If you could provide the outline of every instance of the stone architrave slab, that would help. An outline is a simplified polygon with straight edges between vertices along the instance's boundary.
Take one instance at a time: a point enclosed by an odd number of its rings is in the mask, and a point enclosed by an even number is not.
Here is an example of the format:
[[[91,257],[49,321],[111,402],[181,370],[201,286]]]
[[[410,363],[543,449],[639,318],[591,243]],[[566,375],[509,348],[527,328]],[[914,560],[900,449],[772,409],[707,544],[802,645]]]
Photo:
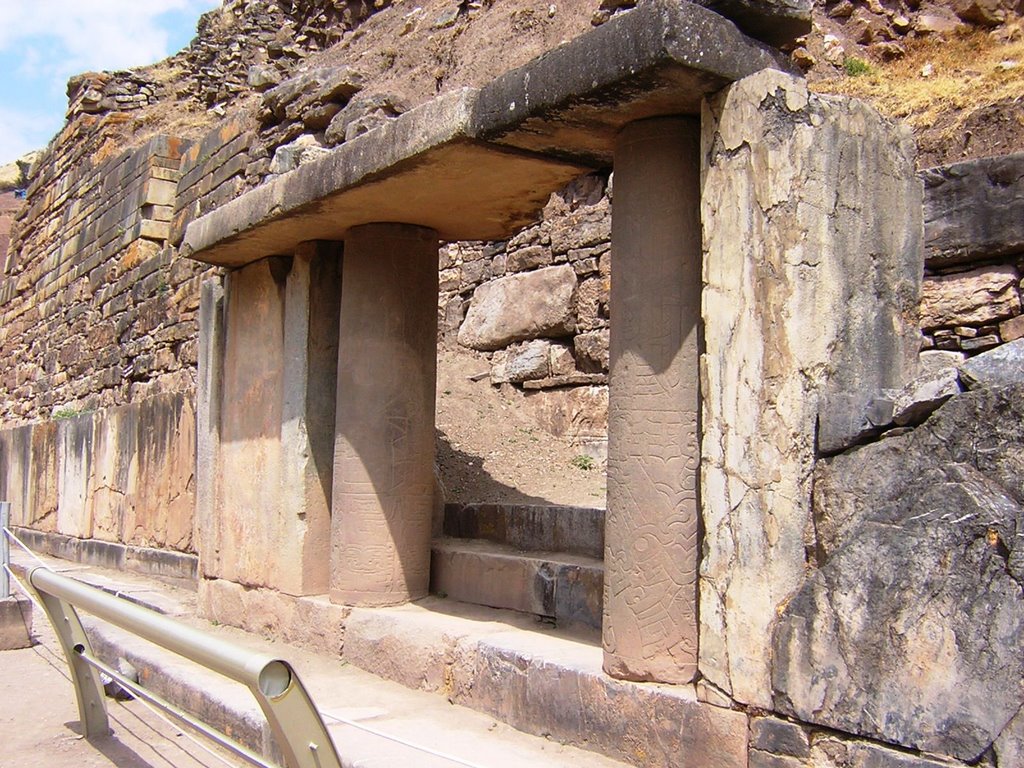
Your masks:
[[[469,89],[443,94],[191,222],[181,248],[186,256],[218,265],[238,266],[270,254],[291,253],[298,242],[314,239],[339,240],[350,227],[381,221],[397,221],[435,229],[443,240],[497,240],[532,222],[553,193],[583,173],[609,165],[616,133],[627,123],[656,115],[699,114],[701,99],[737,79],[766,67],[793,69],[782,54],[740,32],[731,21],[696,4],[654,0],[492,81],[478,91]]]
[[[711,683],[747,705],[772,708],[770,634],[778,610],[799,586],[805,572],[811,517],[811,474],[816,458],[818,420],[832,415],[818,406],[827,397],[869,395],[903,387],[916,373],[919,338],[917,311],[922,273],[920,185],[914,167],[914,147],[909,131],[885,120],[861,101],[810,95],[803,80],[766,70],[738,82],[707,103],[703,121],[703,178],[704,274],[703,315],[706,350],[702,360],[703,431],[701,499],[705,534],[700,586],[701,672]]]

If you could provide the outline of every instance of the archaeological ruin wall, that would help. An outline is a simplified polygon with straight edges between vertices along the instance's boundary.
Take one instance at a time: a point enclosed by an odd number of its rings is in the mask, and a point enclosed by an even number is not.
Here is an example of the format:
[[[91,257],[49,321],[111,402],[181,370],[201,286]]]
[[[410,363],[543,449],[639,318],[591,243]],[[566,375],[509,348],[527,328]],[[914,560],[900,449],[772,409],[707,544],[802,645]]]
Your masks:
[[[470,89],[408,99],[374,85],[347,62],[290,71],[312,49],[332,42],[314,20],[339,4],[317,3],[284,37],[245,3],[229,3],[248,41],[218,60],[209,38],[193,45],[195,95],[217,120],[181,138],[162,133],[129,150],[112,141],[162,94],[158,77],[84,76],[71,90],[73,118],[44,155],[15,219],[0,290],[4,430],[0,431],[0,494],[15,502],[16,524],[39,549],[198,582],[204,612],[336,652],[348,621],[374,623],[349,603],[400,602],[425,593],[432,507],[432,360],[437,341],[489,354],[491,381],[528,403],[549,397],[549,429],[611,454],[602,675],[579,672],[572,703],[556,682],[535,682],[565,713],[555,724],[532,708],[517,664],[445,667],[447,694],[514,723],[648,766],[689,765],[710,752],[722,767],[1014,765],[1024,752],[1020,650],[1021,398],[1012,385],[1021,360],[1024,154],[916,171],[910,135],[858,101],[809,93],[805,81],[777,70],[735,74],[686,105],[690,115],[633,121],[605,153],[555,153],[565,123],[544,112],[544,130],[516,133],[535,107],[501,101],[516,78],[501,79],[489,113]],[[412,169],[472,197],[472,227],[423,194],[414,200],[434,227],[393,224],[407,208],[400,179]],[[422,687],[436,685],[438,672],[408,675],[353,633],[343,653],[359,664]],[[648,751],[640,755],[613,724],[587,719],[599,699],[620,697]],[[607,30],[675,19],[676,7],[657,2]],[[474,174],[495,153],[518,195]],[[461,4],[452,19],[412,19],[434,31],[468,18],[473,4]],[[367,287],[387,284],[378,301],[390,322],[373,323]],[[612,293],[612,256],[631,270]],[[248,108],[221,117],[234,92]],[[373,382],[338,356],[365,361]],[[369,194],[347,208],[338,190]],[[476,121],[482,113],[502,127],[487,133]],[[642,181],[657,174],[664,185],[653,195]],[[332,231],[332,215],[355,225]]]

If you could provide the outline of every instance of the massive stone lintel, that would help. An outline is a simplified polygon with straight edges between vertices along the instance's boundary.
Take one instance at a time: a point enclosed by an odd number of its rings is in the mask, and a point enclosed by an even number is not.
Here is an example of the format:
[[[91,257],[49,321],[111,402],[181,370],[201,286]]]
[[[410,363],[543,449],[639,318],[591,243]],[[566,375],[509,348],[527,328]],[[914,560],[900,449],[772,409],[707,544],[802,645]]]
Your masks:
[[[188,225],[182,248],[185,255],[214,264],[240,266],[272,253],[290,253],[302,239],[341,239],[350,227],[380,221],[399,221],[431,228],[447,240],[501,239],[534,220],[550,194],[581,173],[610,164],[615,133],[627,123],[650,116],[699,113],[701,99],[736,79],[766,67],[787,68],[784,60],[764,45],[743,35],[730,21],[698,5],[660,0],[644,5],[496,79],[479,91],[468,89],[445,94],[299,168],[249,192]]]
[[[437,233],[429,229],[401,224],[373,224],[352,229],[345,242],[340,325],[331,556],[331,601],[349,604],[378,605],[399,603],[425,596],[428,587],[434,486],[436,353],[437,335]]]
[[[701,100],[733,81],[765,68],[788,70],[792,67],[781,54],[741,33],[731,21],[694,3],[661,0],[647,3],[517,69],[505,73],[482,88],[474,108],[473,135],[490,141],[598,167],[611,164],[616,133],[629,123],[649,117],[669,115],[700,115]]]
[[[611,289],[608,502],[606,529],[604,624],[604,668],[613,676],[633,680],[678,683],[691,682],[697,671],[697,609],[699,426],[700,400],[698,382],[701,288],[701,246],[699,169],[700,123],[695,117],[649,119],[629,125],[621,133],[615,149],[616,175],[612,236],[617,268]]]

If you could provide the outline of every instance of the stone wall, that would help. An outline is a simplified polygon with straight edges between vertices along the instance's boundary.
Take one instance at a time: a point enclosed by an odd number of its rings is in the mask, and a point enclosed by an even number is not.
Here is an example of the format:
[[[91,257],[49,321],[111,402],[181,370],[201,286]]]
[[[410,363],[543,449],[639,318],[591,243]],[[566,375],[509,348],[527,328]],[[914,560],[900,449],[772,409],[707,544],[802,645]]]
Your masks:
[[[12,502],[12,525],[78,538],[186,552],[193,552],[193,536],[195,415],[190,396],[170,393],[136,403],[65,418],[0,430],[0,496]]]
[[[1024,337],[1024,320],[1022,316],[1022,277],[1024,273],[1024,153],[954,164],[925,171],[922,175],[925,184],[926,270],[922,303],[923,348],[960,352],[970,355]]]
[[[140,148],[97,163],[77,155],[73,141],[55,144],[30,185],[26,204],[16,215],[15,231],[0,288],[0,341],[5,351],[0,380],[4,394],[1,416],[7,425],[127,403],[158,392],[191,390],[194,381],[200,265],[175,259],[165,245],[182,144],[170,137],[156,137]]]
[[[22,204],[22,200],[12,191],[0,193],[0,265],[5,265],[7,257],[11,230],[15,214]]]

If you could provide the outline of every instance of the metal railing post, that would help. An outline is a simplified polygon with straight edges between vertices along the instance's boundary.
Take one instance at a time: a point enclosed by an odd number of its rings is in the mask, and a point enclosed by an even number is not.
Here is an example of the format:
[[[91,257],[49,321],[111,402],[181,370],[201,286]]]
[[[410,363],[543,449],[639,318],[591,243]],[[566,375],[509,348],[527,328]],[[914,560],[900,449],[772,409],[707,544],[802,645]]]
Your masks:
[[[108,726],[102,687],[95,667],[101,664],[93,654],[74,608],[82,610],[246,686],[262,709],[288,768],[341,768],[341,762],[325,725],[294,669],[284,660],[241,649],[219,638],[55,572],[42,565],[27,571],[27,582],[39,597],[60,639],[72,671],[85,735],[103,733]]]
[[[10,597],[10,582],[8,572],[10,565],[10,544],[6,531],[9,527],[10,523],[10,511],[11,503],[4,501],[0,503],[0,565],[2,565],[2,573],[0,573],[0,599],[6,599]]]

